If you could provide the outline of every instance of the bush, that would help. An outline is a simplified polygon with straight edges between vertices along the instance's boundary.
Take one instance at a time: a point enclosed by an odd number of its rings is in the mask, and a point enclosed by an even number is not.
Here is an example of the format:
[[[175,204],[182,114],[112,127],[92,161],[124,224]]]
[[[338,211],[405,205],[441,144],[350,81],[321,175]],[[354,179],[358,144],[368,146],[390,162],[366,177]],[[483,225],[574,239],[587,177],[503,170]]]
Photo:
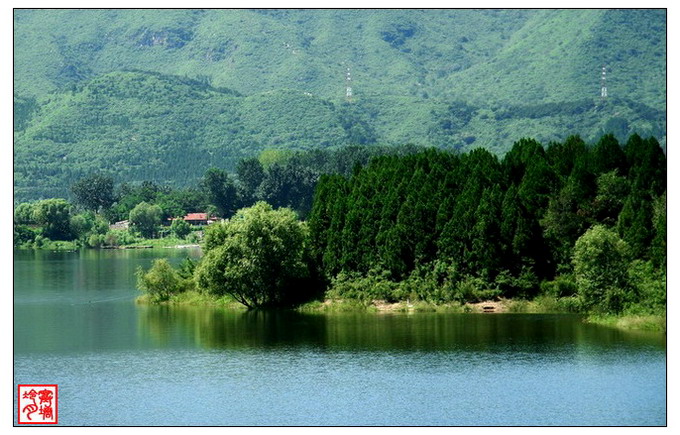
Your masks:
[[[454,299],[462,303],[469,302],[478,302],[486,300],[494,299],[500,296],[501,291],[497,289],[489,289],[487,283],[482,279],[477,277],[467,276],[456,284]]]
[[[541,293],[556,298],[570,297],[577,294],[577,287],[572,275],[560,275],[552,281],[545,281],[540,284]]]
[[[630,284],[635,290],[638,300],[626,307],[626,313],[645,314],[658,314],[666,311],[667,296],[666,275],[664,271],[655,268],[652,262],[637,260],[631,263],[628,269],[628,277]]]
[[[24,225],[18,225],[14,225],[13,239],[13,243],[14,247],[18,247],[28,245],[34,241],[36,237],[36,232]]]
[[[538,278],[534,272],[532,267],[523,266],[518,276],[513,275],[507,270],[502,270],[495,278],[494,283],[497,290],[505,297],[516,297],[529,299],[533,297],[537,294],[540,287]]]
[[[630,256],[627,244],[619,238],[617,234],[603,226],[597,225],[585,232],[576,242],[573,256],[574,274],[579,296],[585,308],[614,313],[620,313],[626,304],[634,300],[634,293],[628,284],[627,271]]]
[[[103,245],[114,247],[132,244],[138,242],[140,239],[133,234],[127,230],[109,230],[103,237]]]
[[[137,286],[139,290],[148,294],[153,302],[159,302],[168,300],[171,295],[177,294],[185,291],[189,283],[164,259],[156,259],[153,263],[151,268],[145,272],[141,267],[137,269]]]
[[[191,233],[191,225],[185,221],[181,217],[173,220],[169,230],[178,238],[183,239]]]
[[[358,273],[346,273],[342,272],[332,279],[328,296],[332,298],[357,300],[361,302],[368,303],[374,300],[383,300],[387,302],[395,302],[401,299],[399,290],[404,287],[388,279],[389,272],[385,271],[372,270],[368,274],[364,276]]]
[[[105,236],[100,234],[92,234],[87,238],[86,242],[86,246],[90,247],[91,248],[98,248],[102,246],[104,244]]]

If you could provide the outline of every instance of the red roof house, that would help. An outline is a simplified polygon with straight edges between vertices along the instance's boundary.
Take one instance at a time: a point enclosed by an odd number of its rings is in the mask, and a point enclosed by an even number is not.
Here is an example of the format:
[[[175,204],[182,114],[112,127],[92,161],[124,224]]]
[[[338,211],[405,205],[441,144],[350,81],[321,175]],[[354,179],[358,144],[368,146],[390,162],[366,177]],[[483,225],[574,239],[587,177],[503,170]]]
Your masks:
[[[182,219],[188,223],[192,225],[207,225],[214,222],[218,220],[218,218],[214,216],[209,217],[207,213],[189,213],[181,218],[174,218],[177,219]]]

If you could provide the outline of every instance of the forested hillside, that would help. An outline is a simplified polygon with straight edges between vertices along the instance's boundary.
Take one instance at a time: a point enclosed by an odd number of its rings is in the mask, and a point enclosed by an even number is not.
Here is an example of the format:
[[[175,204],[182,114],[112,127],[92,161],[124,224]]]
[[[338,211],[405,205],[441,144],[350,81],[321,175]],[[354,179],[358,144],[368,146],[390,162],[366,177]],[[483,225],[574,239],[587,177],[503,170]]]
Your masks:
[[[666,14],[664,10],[64,10],[16,10],[14,15],[15,201],[67,195],[70,183],[92,172],[108,172],[121,181],[153,180],[176,186],[192,185],[209,165],[233,171],[238,160],[271,149],[307,150],[345,145],[414,144],[464,150],[482,147],[502,156],[518,138],[529,136],[547,144],[576,133],[591,143],[610,131],[622,142],[634,131],[645,137],[654,135],[665,148],[666,122]],[[600,73],[603,63],[608,67],[608,99],[600,100]],[[351,70],[353,97],[346,101],[346,69]]]

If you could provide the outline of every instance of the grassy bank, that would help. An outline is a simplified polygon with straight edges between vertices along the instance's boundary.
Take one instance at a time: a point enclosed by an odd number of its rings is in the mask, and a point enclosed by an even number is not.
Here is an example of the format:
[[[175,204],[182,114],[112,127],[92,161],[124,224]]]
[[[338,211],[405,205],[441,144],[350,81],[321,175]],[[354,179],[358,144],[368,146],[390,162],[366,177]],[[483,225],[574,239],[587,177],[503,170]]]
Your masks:
[[[147,247],[152,248],[164,248],[187,247],[200,247],[195,242],[188,239],[181,239],[174,237],[164,237],[166,238],[154,239],[140,239],[134,242],[118,246],[118,248],[124,249],[129,248],[143,248]]]
[[[121,243],[113,245],[90,246],[79,240],[66,241],[60,240],[53,240],[42,238],[38,243],[32,242],[26,243],[14,246],[15,249],[30,249],[71,251],[83,248],[88,249],[133,249],[156,248],[175,248],[200,247],[195,241],[187,239],[182,239],[170,237],[159,239],[136,239],[128,243]]]
[[[155,304],[174,305],[203,306],[220,307],[238,310],[246,310],[245,306],[237,302],[232,298],[228,296],[217,297],[212,295],[204,294],[194,290],[191,290],[177,294],[173,294],[167,300],[160,302],[154,299],[148,294],[144,294],[136,298],[136,304]]]
[[[613,327],[621,329],[629,329],[653,331],[666,332],[666,313],[661,314],[649,315],[643,315],[633,314],[629,315],[625,314],[619,315],[590,315],[586,318],[586,322],[600,325]]]
[[[72,251],[77,250],[81,248],[81,244],[77,241],[68,241],[54,240],[44,239],[37,244],[30,243],[17,246],[15,246],[15,249],[36,249],[54,251]]]

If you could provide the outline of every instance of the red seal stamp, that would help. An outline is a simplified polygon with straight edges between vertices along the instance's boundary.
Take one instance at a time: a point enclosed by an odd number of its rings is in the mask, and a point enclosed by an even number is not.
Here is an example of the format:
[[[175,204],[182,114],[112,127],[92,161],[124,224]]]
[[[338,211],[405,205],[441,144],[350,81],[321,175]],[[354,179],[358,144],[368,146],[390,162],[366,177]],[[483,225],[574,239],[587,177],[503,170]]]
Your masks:
[[[58,387],[56,384],[20,384],[18,387],[18,424],[58,424],[58,397],[57,393]]]

